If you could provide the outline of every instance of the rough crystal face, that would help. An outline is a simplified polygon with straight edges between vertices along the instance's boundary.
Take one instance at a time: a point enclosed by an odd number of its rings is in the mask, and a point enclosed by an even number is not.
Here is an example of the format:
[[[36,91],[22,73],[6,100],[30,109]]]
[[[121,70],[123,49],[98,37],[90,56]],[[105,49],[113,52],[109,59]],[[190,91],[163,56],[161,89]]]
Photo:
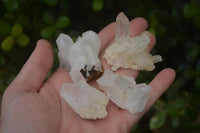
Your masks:
[[[81,38],[80,36],[78,39],[74,44],[70,36],[67,35],[62,33],[63,34],[60,34],[56,41],[59,50],[58,54],[60,62],[60,66],[66,70],[69,71],[81,71],[86,75],[83,75],[87,78],[90,76],[91,72],[91,71],[96,72],[102,72],[102,69],[101,64],[99,60],[98,55],[100,47],[100,40],[98,36],[95,32],[91,31],[86,31],[88,32],[83,33]]]
[[[60,94],[67,102],[72,108],[75,112],[79,114],[81,118],[88,119],[99,119],[103,118],[107,116],[106,105],[107,105],[109,100],[108,99],[105,95],[105,94],[92,87],[88,85],[84,78],[82,76],[80,72],[74,71],[72,72],[70,72],[70,77],[71,76],[74,83],[75,84],[67,83],[63,84],[61,88]]]
[[[149,92],[151,88],[151,86],[147,85],[144,83],[140,84],[136,84],[135,80],[132,77],[122,76],[121,75],[112,73],[110,70],[106,70],[103,76],[97,80],[97,82],[99,85],[101,90],[102,90],[106,93],[107,97],[111,100],[118,106],[121,108],[128,110],[129,112],[133,114],[138,113],[143,111],[147,102],[149,96]]]
[[[132,38],[129,37],[129,22],[127,17],[122,13],[121,13],[117,16],[116,23],[117,23],[116,32],[115,42],[110,46],[107,48],[105,53],[103,57],[107,60],[108,64],[112,65],[112,70],[114,71],[121,67],[124,68],[130,68],[136,70],[146,70],[150,71],[154,69],[155,68],[154,63],[162,61],[161,55],[157,55],[153,56],[148,52],[148,44],[150,43],[149,34],[151,34],[147,31],[144,32],[139,35]]]

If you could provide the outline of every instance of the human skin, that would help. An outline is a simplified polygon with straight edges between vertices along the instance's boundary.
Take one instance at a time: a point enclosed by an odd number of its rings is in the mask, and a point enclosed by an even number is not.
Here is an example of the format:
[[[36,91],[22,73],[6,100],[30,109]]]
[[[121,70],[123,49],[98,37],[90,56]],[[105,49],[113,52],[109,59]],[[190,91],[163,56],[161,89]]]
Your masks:
[[[79,117],[59,94],[60,88],[63,83],[72,82],[69,76],[69,73],[61,68],[57,69],[48,80],[45,81],[45,77],[52,67],[53,61],[53,51],[51,46],[47,40],[39,40],[35,49],[19,73],[3,94],[1,110],[0,132],[3,133],[71,133],[69,132],[78,133],[94,133],[128,133],[131,129],[150,108],[155,102],[166,90],[175,79],[175,73],[173,69],[167,68],[161,71],[150,83],[151,89],[149,98],[145,110],[141,113],[133,115],[127,111],[119,108],[113,103],[110,100],[107,107],[108,115],[106,118],[98,120],[86,120]],[[100,56],[101,61],[105,69],[110,69],[110,67],[102,57],[103,52],[114,38],[115,34],[115,23],[112,23],[99,32],[99,36],[101,41]],[[148,26],[147,22],[142,18],[135,18],[130,23],[130,32],[131,36],[137,35],[146,30]],[[115,72],[122,75],[131,76],[135,78],[139,72],[127,69],[120,69]],[[150,34],[150,39],[149,50],[151,50],[155,44],[156,41],[154,36]],[[93,87],[98,88],[96,81],[89,82]]]

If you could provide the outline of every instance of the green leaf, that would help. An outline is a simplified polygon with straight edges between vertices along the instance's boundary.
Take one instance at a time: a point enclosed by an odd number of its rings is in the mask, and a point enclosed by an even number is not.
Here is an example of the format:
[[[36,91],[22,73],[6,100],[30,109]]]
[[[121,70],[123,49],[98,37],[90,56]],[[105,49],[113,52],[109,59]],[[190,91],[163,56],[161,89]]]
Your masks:
[[[161,112],[157,112],[150,120],[150,125],[149,125],[151,130],[159,128],[165,123],[165,120],[166,116],[165,111],[159,111]]]
[[[11,28],[9,24],[5,21],[4,20],[0,20],[0,34],[1,36],[5,36],[9,34],[11,30]]]
[[[41,36],[46,39],[50,39],[54,34],[55,30],[55,27],[53,26],[50,26],[43,28],[41,32]]]
[[[149,30],[149,32],[153,34],[155,37],[156,35],[156,31],[154,27],[150,27]]]
[[[92,7],[94,11],[101,11],[102,10],[104,5],[104,1],[102,0],[93,0]]]
[[[66,16],[61,16],[61,18],[60,16],[56,22],[56,28],[64,28],[70,25],[70,19]]]
[[[11,50],[11,49],[14,44],[15,43],[14,38],[13,36],[9,36],[7,37],[2,41],[1,46],[2,50],[7,51]]]
[[[19,36],[21,33],[22,35],[23,30],[22,26],[18,24],[15,24],[12,28],[11,33],[14,37]]]
[[[196,17],[195,16],[199,15],[200,11],[200,9],[193,5],[189,4],[188,4],[184,6],[183,12],[185,17],[189,19],[192,18]]]
[[[44,2],[51,6],[53,6],[57,5],[58,1],[59,0],[44,0]]]
[[[17,0],[2,0],[4,4],[4,5],[8,11],[13,11],[17,9],[18,9],[18,5]]]
[[[184,99],[180,99],[173,101],[172,101],[167,105],[166,112],[168,115],[174,116],[178,116],[183,114],[184,113],[186,112],[181,112],[184,108],[187,103],[187,99],[185,98],[186,99],[182,98]]]
[[[20,15],[20,17],[19,15],[15,21],[15,24],[18,24],[24,27],[26,27],[29,23],[29,18],[25,15]]]
[[[30,41],[29,37],[28,36],[24,34],[19,34],[21,35],[17,36],[16,41],[19,46],[24,47],[28,46],[28,45]]]
[[[150,20],[150,26],[153,27],[157,25],[159,23],[157,18],[154,14],[150,14],[149,16]]]

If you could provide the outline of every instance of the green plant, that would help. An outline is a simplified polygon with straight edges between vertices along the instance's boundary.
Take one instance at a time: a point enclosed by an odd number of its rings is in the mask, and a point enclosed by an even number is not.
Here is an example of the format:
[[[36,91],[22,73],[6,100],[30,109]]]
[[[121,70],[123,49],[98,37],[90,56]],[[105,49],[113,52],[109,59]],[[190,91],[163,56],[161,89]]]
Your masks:
[[[12,28],[10,32],[11,32],[11,34],[5,38],[4,39],[1,44],[1,49],[4,51],[10,51],[15,43],[17,43],[19,46],[24,47],[28,46],[30,40],[28,36],[27,35],[23,33],[23,27],[21,25],[17,24],[15,24]]]

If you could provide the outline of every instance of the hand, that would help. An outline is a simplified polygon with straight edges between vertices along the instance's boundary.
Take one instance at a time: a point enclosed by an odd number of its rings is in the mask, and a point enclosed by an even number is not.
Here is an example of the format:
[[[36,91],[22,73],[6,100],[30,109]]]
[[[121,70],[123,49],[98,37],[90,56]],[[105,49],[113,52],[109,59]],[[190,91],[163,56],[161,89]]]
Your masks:
[[[69,76],[69,73],[60,68],[56,70],[50,78],[46,81],[44,81],[47,74],[51,68],[53,61],[53,52],[50,44],[44,40],[39,40],[37,44],[36,48],[15,79],[6,90],[3,96],[1,111],[1,119],[0,132],[3,133],[52,133],[62,133],[71,132],[75,133],[86,132],[93,132],[97,133],[108,132],[108,133],[112,132],[116,133],[129,132],[133,126],[149,109],[154,103],[164,92],[174,80],[175,74],[174,70],[167,68],[162,71],[152,80],[150,84],[152,88],[149,99],[144,112],[133,115],[127,111],[119,108],[110,101],[107,107],[108,115],[105,119],[97,120],[85,120],[80,118],[63,99],[59,94],[60,88],[63,83],[72,82]],[[99,34],[101,41],[100,58],[107,45],[114,39],[115,29],[115,23],[112,23],[103,29]],[[136,18],[130,22],[131,36],[137,35],[147,29],[147,22],[141,18]],[[139,71],[121,69],[116,72],[124,75],[136,77]],[[150,48],[151,50],[155,43],[155,38],[152,34],[150,37]],[[106,69],[110,67],[103,59],[101,59],[104,67]],[[93,81],[91,85],[97,88],[97,84]]]

